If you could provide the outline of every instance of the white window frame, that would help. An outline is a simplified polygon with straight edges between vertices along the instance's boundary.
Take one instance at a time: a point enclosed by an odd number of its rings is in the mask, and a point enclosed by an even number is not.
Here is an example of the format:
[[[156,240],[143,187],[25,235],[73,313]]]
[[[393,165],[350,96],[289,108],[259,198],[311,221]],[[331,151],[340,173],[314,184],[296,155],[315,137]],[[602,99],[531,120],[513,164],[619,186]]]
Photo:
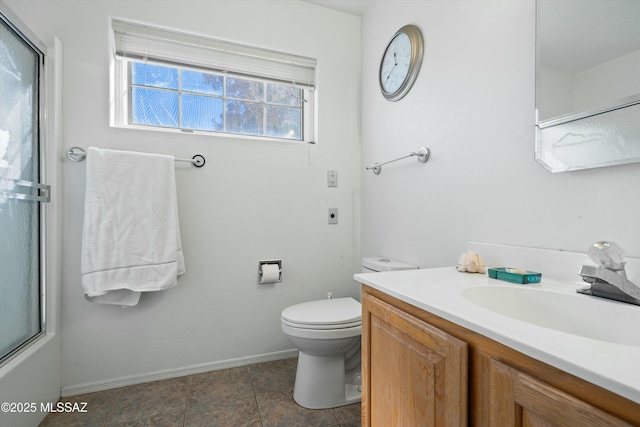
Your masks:
[[[315,83],[316,63],[315,59],[210,38],[112,18],[112,47],[110,121],[110,126],[134,129],[221,136],[235,138],[252,139],[298,143],[316,143],[316,104],[317,100]],[[264,135],[257,135],[237,133],[135,124],[131,122],[131,113],[130,109],[132,85],[130,80],[129,65],[132,61],[140,62],[145,61],[158,65],[205,72],[234,74],[241,78],[283,84],[289,84],[302,90],[304,100],[302,108],[301,139],[283,138]],[[127,30],[139,38],[137,54],[134,40],[130,42],[131,50],[123,54],[123,45],[126,49],[128,41],[123,41],[117,38],[130,35]],[[206,57],[207,53],[214,53],[224,50],[223,61],[230,62],[223,67]],[[295,70],[296,62],[303,64],[301,68],[310,67],[310,77],[304,77],[302,83],[295,80],[301,76],[301,70]],[[178,53],[171,52],[172,46],[184,43],[185,48]],[[147,36],[150,44],[152,39],[157,42],[147,53]],[[192,58],[186,57],[185,52],[194,54]],[[169,48],[163,48],[164,41]]]

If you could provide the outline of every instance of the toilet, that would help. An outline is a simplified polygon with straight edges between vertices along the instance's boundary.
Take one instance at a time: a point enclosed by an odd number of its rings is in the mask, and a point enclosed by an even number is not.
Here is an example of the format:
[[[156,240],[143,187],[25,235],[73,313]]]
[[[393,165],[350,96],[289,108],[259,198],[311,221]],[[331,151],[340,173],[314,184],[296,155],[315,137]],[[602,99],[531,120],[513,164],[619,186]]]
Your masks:
[[[281,312],[281,324],[282,330],[289,340],[299,351],[298,362],[294,390],[294,399],[300,406],[311,409],[321,409],[337,407],[359,402],[361,398],[360,382],[361,378],[360,366],[361,324],[362,308],[360,302],[350,297],[312,301],[290,306]],[[374,272],[416,269],[416,266],[383,258],[371,257],[362,259],[362,272]]]

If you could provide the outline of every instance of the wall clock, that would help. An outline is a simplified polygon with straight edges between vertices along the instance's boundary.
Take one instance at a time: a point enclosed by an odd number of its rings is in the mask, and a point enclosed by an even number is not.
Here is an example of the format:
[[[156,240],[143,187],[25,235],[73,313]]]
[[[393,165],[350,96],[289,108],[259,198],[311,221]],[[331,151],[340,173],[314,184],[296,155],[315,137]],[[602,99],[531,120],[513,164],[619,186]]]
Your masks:
[[[419,28],[414,25],[406,25],[398,30],[388,44],[381,61],[379,71],[379,80],[381,91],[385,99],[392,101],[397,101],[404,97],[409,91],[414,83],[418,75],[421,66],[424,50],[422,34]]]

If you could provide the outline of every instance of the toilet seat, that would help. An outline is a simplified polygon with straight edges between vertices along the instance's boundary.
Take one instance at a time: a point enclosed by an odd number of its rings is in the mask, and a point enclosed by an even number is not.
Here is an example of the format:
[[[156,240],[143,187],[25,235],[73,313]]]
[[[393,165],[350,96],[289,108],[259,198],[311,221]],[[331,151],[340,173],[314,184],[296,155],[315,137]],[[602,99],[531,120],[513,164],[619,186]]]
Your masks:
[[[283,324],[291,327],[298,328],[321,330],[336,329],[344,329],[358,327],[361,325],[361,304],[352,297],[343,298],[329,299],[307,302],[295,305],[287,308],[282,311],[281,319]]]
[[[283,318],[282,319],[282,324],[292,327],[297,328],[309,329],[316,330],[321,330],[344,329],[362,326],[361,325],[361,321],[357,321],[345,324],[327,324],[323,325],[298,323],[289,321]]]

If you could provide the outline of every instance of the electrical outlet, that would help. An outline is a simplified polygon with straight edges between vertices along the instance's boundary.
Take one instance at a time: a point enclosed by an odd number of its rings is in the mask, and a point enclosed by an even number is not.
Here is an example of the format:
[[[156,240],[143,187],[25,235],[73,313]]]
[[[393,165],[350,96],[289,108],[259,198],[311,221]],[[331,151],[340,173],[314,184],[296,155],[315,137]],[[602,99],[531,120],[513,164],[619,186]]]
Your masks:
[[[336,208],[329,208],[328,211],[328,224],[338,224],[338,209]]]

